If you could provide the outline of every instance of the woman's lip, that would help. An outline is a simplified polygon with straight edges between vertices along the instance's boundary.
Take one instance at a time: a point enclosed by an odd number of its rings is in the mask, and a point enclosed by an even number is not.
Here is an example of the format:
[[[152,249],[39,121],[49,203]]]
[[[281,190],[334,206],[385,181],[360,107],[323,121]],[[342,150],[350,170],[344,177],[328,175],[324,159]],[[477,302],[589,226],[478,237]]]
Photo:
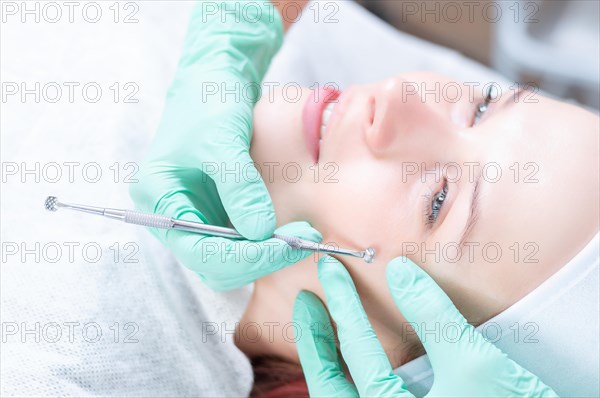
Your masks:
[[[322,115],[325,108],[330,102],[334,101],[339,97],[340,93],[339,91],[328,87],[323,87],[312,93],[305,104],[302,117],[303,123],[303,130],[306,143],[309,152],[314,162],[317,163],[319,158],[320,143],[320,132],[322,121]]]

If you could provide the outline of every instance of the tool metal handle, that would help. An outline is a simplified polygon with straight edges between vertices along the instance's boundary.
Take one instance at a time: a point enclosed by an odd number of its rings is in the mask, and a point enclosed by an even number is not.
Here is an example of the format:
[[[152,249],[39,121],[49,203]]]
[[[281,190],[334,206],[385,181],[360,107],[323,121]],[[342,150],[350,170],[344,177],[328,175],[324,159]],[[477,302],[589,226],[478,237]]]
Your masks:
[[[145,226],[150,227],[168,229],[172,228],[173,224],[173,220],[171,218],[160,215],[154,214],[148,214],[135,211],[126,210],[124,220],[127,223]]]

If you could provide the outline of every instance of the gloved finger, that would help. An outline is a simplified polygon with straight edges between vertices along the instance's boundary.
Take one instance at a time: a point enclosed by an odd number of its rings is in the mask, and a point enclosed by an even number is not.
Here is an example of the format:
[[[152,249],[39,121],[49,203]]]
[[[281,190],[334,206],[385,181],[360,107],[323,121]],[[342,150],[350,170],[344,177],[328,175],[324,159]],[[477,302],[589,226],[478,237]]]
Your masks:
[[[141,167],[137,175],[138,182],[129,186],[130,194],[138,210],[163,215],[168,217],[179,218],[186,213],[195,213],[202,221],[215,225],[227,225],[228,220],[213,182],[209,177],[196,167],[179,166],[164,162],[154,161],[145,164]]]
[[[449,350],[462,350],[462,345],[456,344],[462,339],[471,342],[477,333],[458,310],[447,295],[427,273],[407,258],[403,257],[397,257],[388,264],[386,272],[388,285],[397,306],[404,316],[412,325],[430,357],[431,362],[441,364],[443,360],[448,358]]]
[[[293,310],[293,321],[299,329],[296,335],[296,344],[298,352],[310,395],[314,397],[359,397],[358,393],[354,385],[347,380],[336,348],[333,328],[330,322],[329,316],[320,299],[310,292],[301,291],[296,298]]]
[[[329,256],[323,256],[318,265],[318,273],[320,282],[324,289],[328,308],[337,325],[341,351],[359,392],[360,396],[371,397],[379,396],[414,397],[405,388],[403,380],[393,373],[389,360],[374,332],[365,312],[353,282],[348,272],[342,264],[334,258]]]
[[[282,240],[273,238],[258,242],[204,236],[183,231],[169,230],[167,234],[167,244],[182,263],[195,272],[211,287],[218,290],[230,290],[250,283],[261,277],[293,264],[310,255],[311,252],[294,249]],[[305,222],[294,222],[279,228],[276,232],[285,235],[293,236],[319,243],[323,239],[320,233]]]
[[[217,137],[213,139],[217,142],[210,143],[219,147],[217,171],[211,175],[222,203],[233,225],[237,231],[249,240],[258,241],[267,239],[272,235],[276,225],[276,216],[271,199],[264,182],[249,154],[251,125],[245,125],[243,121],[239,120],[235,130],[246,129],[248,137],[230,131],[216,131],[221,140],[230,141],[221,143]],[[251,113],[247,116],[247,120],[252,121]]]
[[[172,213],[178,211],[183,208],[193,207],[187,191],[183,187],[182,180],[186,180],[197,181],[202,175],[199,170],[160,164],[150,162],[143,164],[136,176],[137,182],[130,185],[129,188],[130,195],[139,211],[161,214],[170,217],[176,217],[179,215]],[[172,201],[178,202],[177,206],[169,206]]]
[[[213,182],[198,169],[176,168],[174,166],[162,167],[152,164],[141,168],[139,182],[130,186],[130,193],[139,210],[162,215],[176,219],[181,219],[214,225],[226,225],[228,220],[214,189],[204,189]],[[161,241],[165,240],[166,230],[150,229]],[[189,188],[190,184],[194,188]]]
[[[150,228],[150,231],[168,246],[183,265],[193,270],[211,287],[221,290],[237,288],[284,267],[292,264],[308,256],[310,252],[300,251],[292,248],[281,240],[271,239],[262,242],[234,241],[221,238],[213,238],[197,234],[181,231]],[[216,225],[222,225],[227,221],[220,218],[224,210],[210,207],[219,205],[219,200],[205,200],[213,191],[207,192],[184,188],[192,181],[197,181],[199,187],[203,178],[208,178],[196,169],[165,167],[158,163],[153,163],[141,170],[139,183],[130,189],[135,203],[143,205],[140,210],[164,215],[173,218]],[[316,242],[322,241],[321,234],[304,221],[286,225],[276,230],[279,234],[293,236]],[[197,210],[200,205],[203,211]]]

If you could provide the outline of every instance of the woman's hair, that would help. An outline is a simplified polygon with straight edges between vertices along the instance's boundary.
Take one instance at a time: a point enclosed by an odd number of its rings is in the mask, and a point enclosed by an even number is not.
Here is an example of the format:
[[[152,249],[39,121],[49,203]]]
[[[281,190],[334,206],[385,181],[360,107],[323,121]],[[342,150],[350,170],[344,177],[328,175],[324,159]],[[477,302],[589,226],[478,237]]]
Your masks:
[[[254,376],[254,382],[253,387],[250,393],[250,398],[276,398],[293,397],[291,398],[309,397],[308,389],[301,366],[297,364],[286,361],[276,356],[262,356],[251,359]]]
[[[250,393],[250,398],[300,398],[309,397],[309,393],[302,369],[300,365],[285,360],[277,356],[260,356],[251,359],[254,376],[254,382],[253,387]],[[419,344],[411,344],[403,349],[393,350],[392,355],[396,356],[400,363],[404,364],[426,353],[423,346]]]

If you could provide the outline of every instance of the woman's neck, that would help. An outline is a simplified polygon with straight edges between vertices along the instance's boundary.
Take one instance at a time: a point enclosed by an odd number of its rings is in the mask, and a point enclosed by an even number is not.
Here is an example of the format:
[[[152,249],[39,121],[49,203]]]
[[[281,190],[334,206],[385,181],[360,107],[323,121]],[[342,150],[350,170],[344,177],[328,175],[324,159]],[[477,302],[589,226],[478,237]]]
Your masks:
[[[252,297],[236,331],[236,345],[250,358],[273,355],[294,363],[299,363],[295,342],[295,328],[292,318],[292,310],[296,296],[302,290],[312,291],[324,301],[324,295],[317,277],[316,260],[312,256],[292,266],[260,279],[256,283]],[[407,333],[407,325],[395,307],[392,298],[387,296],[387,290],[372,286],[370,281],[365,284],[355,280],[367,313],[374,329],[394,368],[399,366],[425,353],[414,333]]]

